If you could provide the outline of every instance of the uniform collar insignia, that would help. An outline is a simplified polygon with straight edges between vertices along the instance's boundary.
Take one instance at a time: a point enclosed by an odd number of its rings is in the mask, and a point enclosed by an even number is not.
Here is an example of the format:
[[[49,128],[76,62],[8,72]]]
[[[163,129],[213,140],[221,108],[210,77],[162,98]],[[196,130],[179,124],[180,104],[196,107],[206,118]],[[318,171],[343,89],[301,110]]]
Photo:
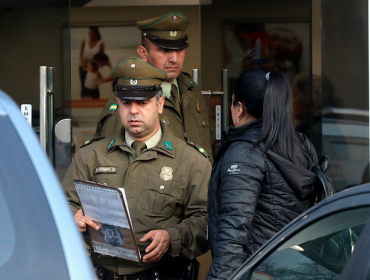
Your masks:
[[[173,150],[173,146],[169,141],[165,141],[164,144],[165,148],[168,150],[172,151]]]
[[[115,141],[114,138],[110,143],[108,147],[108,151],[110,149]]]

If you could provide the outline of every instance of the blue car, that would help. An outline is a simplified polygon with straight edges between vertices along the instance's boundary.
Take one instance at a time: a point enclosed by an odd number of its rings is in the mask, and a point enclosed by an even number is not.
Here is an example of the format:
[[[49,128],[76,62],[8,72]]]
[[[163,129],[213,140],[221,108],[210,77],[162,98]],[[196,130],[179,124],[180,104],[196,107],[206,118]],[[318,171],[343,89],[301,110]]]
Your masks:
[[[370,279],[370,225],[369,221],[370,215],[370,183],[342,191],[316,205],[302,214],[289,224],[250,257],[230,278],[234,280],[248,279],[259,280],[288,280],[292,279],[307,280],[327,280],[331,279],[350,280],[361,280]]]
[[[54,279],[67,280],[96,279],[94,271],[86,249],[74,221],[60,184],[48,159],[42,150],[35,134],[22,115],[18,106],[4,93],[0,91],[0,216],[0,279]]]

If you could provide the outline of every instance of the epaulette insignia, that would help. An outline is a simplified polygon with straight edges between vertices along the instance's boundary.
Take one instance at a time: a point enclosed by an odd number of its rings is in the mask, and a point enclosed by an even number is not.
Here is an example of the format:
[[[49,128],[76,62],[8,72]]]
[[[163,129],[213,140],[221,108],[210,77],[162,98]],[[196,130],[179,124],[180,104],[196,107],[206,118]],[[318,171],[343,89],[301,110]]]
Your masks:
[[[204,156],[207,158],[209,158],[209,156],[205,150],[201,147],[199,145],[195,144],[192,142],[187,141],[187,144],[191,146],[197,150]]]
[[[118,106],[117,104],[112,104],[109,109],[109,111],[116,111]]]
[[[96,137],[92,139],[86,141],[79,147],[81,148],[85,147],[93,143],[105,138],[104,136],[99,136],[101,137]]]
[[[194,85],[194,84],[189,78],[188,81],[193,87]]]

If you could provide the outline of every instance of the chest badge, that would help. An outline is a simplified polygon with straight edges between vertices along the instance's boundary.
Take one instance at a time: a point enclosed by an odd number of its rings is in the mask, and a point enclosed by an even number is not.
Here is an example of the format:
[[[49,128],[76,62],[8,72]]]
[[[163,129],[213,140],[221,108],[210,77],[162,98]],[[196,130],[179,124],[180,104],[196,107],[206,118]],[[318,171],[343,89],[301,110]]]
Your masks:
[[[173,169],[170,167],[168,167],[164,166],[164,168],[163,166],[160,174],[160,178],[165,181],[169,181],[173,179]]]
[[[199,113],[201,113],[201,110],[200,103],[197,99],[196,102],[196,108]]]

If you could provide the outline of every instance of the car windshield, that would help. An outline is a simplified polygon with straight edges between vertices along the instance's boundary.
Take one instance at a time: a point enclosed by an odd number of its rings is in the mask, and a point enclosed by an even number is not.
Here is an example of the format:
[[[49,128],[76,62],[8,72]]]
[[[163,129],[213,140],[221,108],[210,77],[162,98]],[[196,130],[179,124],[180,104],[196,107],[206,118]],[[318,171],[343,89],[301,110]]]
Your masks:
[[[342,271],[349,257],[352,252],[359,237],[370,216],[370,207],[365,207],[341,212],[325,218],[307,227],[288,240],[258,265],[253,272],[253,279],[268,279],[281,280],[300,279],[304,280],[331,279],[339,279]]]
[[[40,181],[26,150],[12,124],[5,113],[0,118],[0,129],[3,133],[0,148],[0,214],[0,279],[69,279],[67,269],[55,224]]]

